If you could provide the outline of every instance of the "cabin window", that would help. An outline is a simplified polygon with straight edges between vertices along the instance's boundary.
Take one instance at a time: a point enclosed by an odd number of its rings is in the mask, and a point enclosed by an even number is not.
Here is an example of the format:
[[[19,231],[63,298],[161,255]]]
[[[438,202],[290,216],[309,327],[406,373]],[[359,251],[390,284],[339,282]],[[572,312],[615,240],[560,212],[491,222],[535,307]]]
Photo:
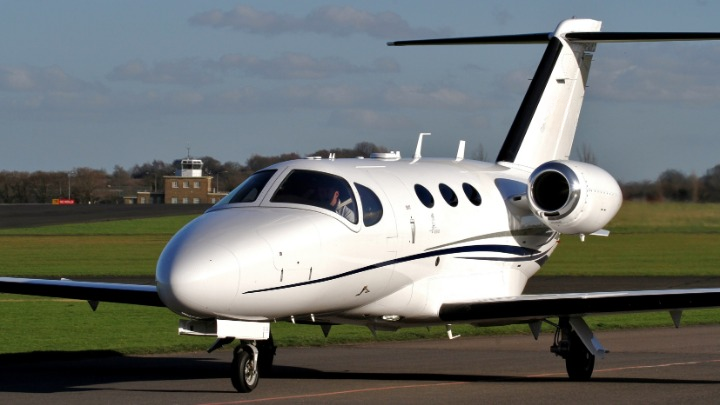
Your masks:
[[[275,172],[275,170],[258,171],[249,177],[229,194],[218,202],[218,205],[233,203],[243,203],[254,202]]]
[[[292,203],[308,205],[324,208],[335,212],[355,225],[357,221],[357,206],[354,200],[354,195],[347,181],[338,176],[327,173],[307,170],[293,170],[283,181],[273,196],[270,201],[274,203]]]
[[[463,183],[462,187],[464,192],[468,199],[473,205],[478,206],[481,204],[482,200],[480,195],[478,191],[471,185],[467,183]]]
[[[360,184],[356,183],[354,184],[358,192],[360,200],[362,204],[363,216],[363,224],[367,227],[377,224],[381,219],[383,215],[383,207],[377,195],[370,189]]]
[[[455,193],[450,187],[445,184],[441,183],[439,186],[439,190],[443,198],[450,206],[455,207],[458,205],[458,199]]]
[[[434,199],[432,195],[429,190],[420,184],[416,184],[414,187],[416,194],[418,198],[422,203],[424,205],[428,208],[432,208],[434,205]]]

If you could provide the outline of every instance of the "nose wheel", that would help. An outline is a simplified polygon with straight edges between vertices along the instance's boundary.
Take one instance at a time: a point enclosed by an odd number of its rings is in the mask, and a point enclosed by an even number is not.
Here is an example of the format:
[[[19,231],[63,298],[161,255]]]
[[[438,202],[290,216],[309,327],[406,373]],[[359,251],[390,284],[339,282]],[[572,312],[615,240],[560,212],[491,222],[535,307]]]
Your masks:
[[[234,387],[239,393],[247,393],[253,391],[258,385],[260,374],[266,376],[271,373],[273,361],[276,352],[276,348],[271,333],[268,339],[264,340],[249,342],[243,341],[234,349],[233,358],[231,365],[231,380]]]
[[[231,380],[234,387],[238,392],[245,393],[250,392],[256,388],[259,382],[258,359],[258,351],[254,344],[240,344],[234,350],[233,359],[231,365]]]

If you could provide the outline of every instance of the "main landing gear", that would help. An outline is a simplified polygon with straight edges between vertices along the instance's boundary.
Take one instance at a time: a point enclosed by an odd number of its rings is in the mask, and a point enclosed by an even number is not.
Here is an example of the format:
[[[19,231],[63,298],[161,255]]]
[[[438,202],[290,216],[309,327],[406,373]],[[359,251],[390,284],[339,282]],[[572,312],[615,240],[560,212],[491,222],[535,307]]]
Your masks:
[[[276,347],[273,341],[271,334],[269,340],[259,341],[241,341],[239,345],[234,349],[233,358],[231,365],[231,380],[234,387],[238,392],[245,393],[250,392],[256,388],[259,381],[260,375],[265,376],[271,373]]]
[[[582,318],[575,318],[561,317],[556,330],[554,343],[551,347],[551,352],[565,359],[566,365],[566,369],[569,379],[575,381],[585,381],[590,379],[593,373],[596,356],[604,357],[606,351],[594,337],[591,331]]]

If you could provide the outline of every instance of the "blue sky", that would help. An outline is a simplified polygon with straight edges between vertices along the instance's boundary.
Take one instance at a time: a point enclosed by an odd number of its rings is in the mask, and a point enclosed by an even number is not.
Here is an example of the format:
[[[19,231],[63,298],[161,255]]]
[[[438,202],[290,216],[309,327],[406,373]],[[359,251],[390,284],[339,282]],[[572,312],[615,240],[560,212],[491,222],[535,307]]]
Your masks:
[[[386,47],[386,41],[437,37],[550,32],[565,17],[602,19],[604,31],[720,31],[720,3],[707,1],[445,1],[441,6],[431,1],[292,1],[280,2],[258,1],[5,1],[0,14],[0,140],[0,171],[70,170],[78,166],[112,170],[116,164],[127,168],[156,159],[170,161],[190,154],[243,163],[252,154],[273,155],[288,152],[306,154],[322,148],[351,147],[362,141],[370,141],[411,156],[419,132],[433,132],[424,144],[423,156],[453,157],[459,140],[467,140],[469,154],[482,147],[490,160],[494,160],[544,49],[540,46]],[[601,165],[622,181],[654,179],[666,168],[700,175],[720,162],[720,42],[599,44],[593,64],[575,146],[589,145]]]

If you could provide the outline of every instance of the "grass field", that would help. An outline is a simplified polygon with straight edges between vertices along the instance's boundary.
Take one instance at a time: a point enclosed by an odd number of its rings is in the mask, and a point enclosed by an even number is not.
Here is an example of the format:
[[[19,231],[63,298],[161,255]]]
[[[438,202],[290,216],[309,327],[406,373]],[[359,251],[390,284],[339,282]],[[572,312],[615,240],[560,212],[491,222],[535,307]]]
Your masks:
[[[539,275],[601,276],[720,276],[720,204],[660,204],[626,203],[615,220],[607,227],[613,232],[609,238],[590,237],[582,244],[577,237],[564,237],[561,245]],[[170,352],[207,348],[213,339],[176,336],[178,316],[164,309],[102,303],[94,314],[86,302],[6,295],[0,295],[0,306],[4,314],[0,318],[0,353],[43,351],[112,350],[124,353]],[[0,230],[0,275],[7,276],[59,278],[153,276],[158,255],[171,235],[193,217],[183,216],[54,226]],[[372,335],[367,329],[358,327],[335,327],[326,340],[317,326],[281,324],[273,325],[273,333],[279,345],[315,345],[372,340]],[[671,325],[668,313],[588,318],[594,328],[608,328]],[[377,334],[380,340],[445,337],[444,328],[433,328],[429,332],[423,328]],[[453,332],[465,335],[491,333],[529,333],[526,326],[481,329],[457,325]],[[720,318],[719,310],[688,311],[683,320],[688,323],[716,323]]]
[[[610,237],[587,237],[586,242],[580,242],[579,238],[564,235],[561,244],[539,275],[602,276],[720,276],[720,204],[689,204],[671,203],[655,204],[632,202],[625,202],[617,217],[607,226],[611,233]]]

